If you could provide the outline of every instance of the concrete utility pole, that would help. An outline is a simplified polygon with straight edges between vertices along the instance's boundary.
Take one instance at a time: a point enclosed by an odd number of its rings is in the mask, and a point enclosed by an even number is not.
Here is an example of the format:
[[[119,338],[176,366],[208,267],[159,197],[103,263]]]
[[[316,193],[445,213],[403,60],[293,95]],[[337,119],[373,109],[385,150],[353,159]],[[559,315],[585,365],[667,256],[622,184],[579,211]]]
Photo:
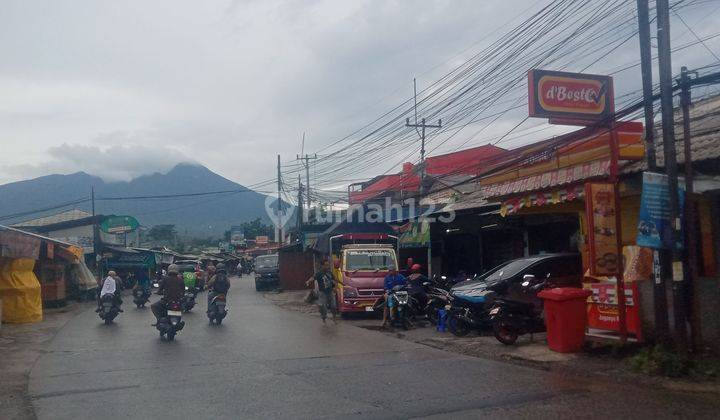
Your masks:
[[[671,261],[677,260],[678,254],[676,245],[680,227],[678,189],[678,172],[676,154],[673,101],[672,76],[670,37],[669,6],[669,0],[657,0],[656,4],[657,14],[657,29],[659,68],[663,137],[663,147],[666,172],[668,176],[668,183],[669,203],[668,210],[671,226],[664,235],[671,249],[668,254],[672,256]],[[687,350],[687,332],[685,323],[684,298],[684,280],[681,274],[673,273],[673,298],[675,338],[675,344],[682,353]]]
[[[312,159],[317,159],[317,154],[310,155],[308,154],[303,155],[305,156],[297,155],[296,158],[298,160],[304,161],[304,163],[306,174],[306,202],[308,210],[310,209],[311,198],[310,197],[310,175],[309,170],[310,166],[308,161]]]
[[[415,129],[421,139],[420,161],[421,163],[420,188],[421,195],[425,193],[425,177],[426,173],[425,164],[425,148],[426,128],[442,128],[442,120],[439,118],[437,125],[427,124],[425,118],[421,118],[420,123],[418,123],[417,108],[417,97],[416,78],[413,79],[414,91],[414,123],[410,124],[410,119],[406,117],[406,127],[411,127]]]
[[[301,181],[301,176],[302,175],[298,174],[298,195],[297,218],[297,222],[298,234],[302,228],[303,218],[303,187]]]
[[[279,154],[277,156],[277,195],[278,193],[276,212],[277,219],[276,234],[276,242],[280,244],[282,241],[283,234],[282,229],[282,220],[281,216],[282,208],[282,200],[281,191],[282,187],[281,180],[281,158]]]
[[[645,127],[645,142],[648,171],[657,171],[656,155],[654,137],[654,108],[652,74],[652,55],[650,39],[651,35],[649,17],[649,0],[637,0],[639,36],[644,107]],[[654,284],[653,293],[655,330],[658,342],[665,344],[669,343],[669,332],[668,311],[666,291],[666,284],[661,261],[667,261],[667,256],[664,256],[665,250],[653,250]]]
[[[684,225],[686,258],[683,259],[684,275],[691,289],[690,307],[687,312],[690,317],[692,351],[697,352],[702,350],[702,344],[700,304],[700,294],[697,269],[698,257],[696,223],[697,223],[695,202],[693,197],[694,189],[694,174],[692,164],[690,121],[689,109],[692,102],[690,86],[690,73],[686,67],[682,67],[680,80],[681,92],[681,103],[683,118],[684,161],[686,193],[685,204],[685,221]]]

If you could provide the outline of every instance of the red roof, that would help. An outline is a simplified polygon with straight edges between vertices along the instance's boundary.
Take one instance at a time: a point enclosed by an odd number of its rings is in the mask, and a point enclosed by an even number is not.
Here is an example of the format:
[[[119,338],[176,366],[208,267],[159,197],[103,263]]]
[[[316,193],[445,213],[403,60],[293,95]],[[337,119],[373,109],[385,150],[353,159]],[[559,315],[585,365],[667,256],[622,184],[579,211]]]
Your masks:
[[[486,145],[473,148],[441,155],[426,158],[426,173],[431,176],[458,175],[479,175],[482,164],[489,159],[498,156],[507,152],[507,150],[493,145]],[[349,204],[360,203],[367,200],[380,197],[387,192],[416,192],[420,190],[420,178],[413,164],[404,162],[402,172],[394,174],[380,176],[362,185],[362,191],[349,191]]]

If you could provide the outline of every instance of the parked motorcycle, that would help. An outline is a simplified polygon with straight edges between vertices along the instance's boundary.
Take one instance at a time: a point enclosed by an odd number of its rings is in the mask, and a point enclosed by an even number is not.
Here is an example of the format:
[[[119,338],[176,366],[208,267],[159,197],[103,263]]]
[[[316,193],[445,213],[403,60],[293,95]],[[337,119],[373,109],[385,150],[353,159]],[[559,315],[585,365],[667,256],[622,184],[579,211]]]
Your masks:
[[[490,329],[491,325],[488,312],[490,304],[497,295],[495,291],[484,288],[480,289],[476,289],[453,294],[452,299],[448,313],[448,329],[456,336],[461,337],[465,336],[474,330],[481,331]]]
[[[498,299],[489,313],[495,338],[500,342],[506,345],[513,345],[521,335],[542,332],[546,331],[542,309],[538,310],[536,303],[515,301],[508,299]],[[547,282],[546,280],[539,281],[532,275],[525,275],[521,284],[523,292],[531,295],[535,295],[544,288]]]
[[[438,284],[433,280],[428,282],[424,282],[423,285],[425,291],[426,299],[424,307],[422,310],[429,321],[434,325],[436,325],[438,321],[438,311],[445,308],[452,303],[453,298],[451,294],[444,288],[442,284]]]
[[[181,307],[183,312],[187,312],[191,311],[194,307],[196,303],[196,297],[199,291],[198,287],[187,287],[186,285],[184,295],[181,303]]]
[[[209,305],[207,316],[208,316],[210,325],[212,325],[214,321],[217,325],[220,325],[227,314],[226,303],[226,296],[223,294],[218,294],[213,297]]]
[[[137,287],[133,290],[133,301],[136,305],[138,309],[144,307],[147,302],[148,304],[151,293],[150,290],[145,289]]]
[[[101,303],[100,310],[98,313],[99,316],[104,322],[107,325],[111,324],[120,312],[120,308],[115,304],[115,297],[109,294],[101,297]]]
[[[166,312],[166,316],[160,318],[156,324],[156,328],[159,332],[161,340],[173,341],[177,332],[183,329],[185,324],[182,320],[182,306],[180,302],[173,301],[168,304],[168,309]]]

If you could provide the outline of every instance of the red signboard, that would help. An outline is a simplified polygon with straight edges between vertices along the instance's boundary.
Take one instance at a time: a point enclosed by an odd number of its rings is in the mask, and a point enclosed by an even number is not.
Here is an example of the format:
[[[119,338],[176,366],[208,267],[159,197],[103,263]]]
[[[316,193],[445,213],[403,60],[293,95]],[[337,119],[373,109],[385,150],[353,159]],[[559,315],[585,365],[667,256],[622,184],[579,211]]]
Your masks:
[[[619,311],[617,295],[617,288],[615,282],[609,281],[593,283],[586,286],[594,293],[588,299],[587,313],[588,315],[588,327],[603,330],[620,331]],[[638,340],[642,340],[642,335],[640,309],[639,292],[637,282],[627,283],[624,291],[625,295],[626,315],[626,331],[635,335]]]
[[[611,77],[605,76],[551,71],[534,69],[529,71],[528,76],[529,102],[529,116],[534,117],[549,118],[564,123],[585,124],[589,125],[602,120],[614,114],[614,105],[613,82]]]

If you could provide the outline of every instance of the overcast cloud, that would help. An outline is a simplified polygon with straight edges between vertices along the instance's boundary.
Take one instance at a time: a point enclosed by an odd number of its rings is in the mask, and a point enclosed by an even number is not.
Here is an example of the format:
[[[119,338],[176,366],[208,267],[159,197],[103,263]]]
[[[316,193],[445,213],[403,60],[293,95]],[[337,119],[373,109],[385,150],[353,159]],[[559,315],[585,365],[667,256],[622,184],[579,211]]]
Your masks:
[[[340,1],[199,1],[185,0],[151,1],[40,1],[4,1],[0,15],[0,143],[0,184],[50,173],[67,173],[83,170],[110,180],[126,180],[141,174],[166,170],[179,161],[196,161],[233,180],[246,185],[274,177],[276,152],[291,157],[300,151],[301,132],[308,131],[307,149],[314,151],[370,121],[410,95],[412,77],[418,74],[420,83],[430,83],[475,50],[456,55],[475,44],[495,28],[538,0]],[[634,43],[594,71],[624,62],[637,54]],[[690,22],[706,21],[696,29],[702,36],[711,33],[714,20],[699,14],[685,17]],[[617,83],[620,89],[638,76],[633,73]],[[707,43],[720,54],[717,39]],[[688,34],[678,42],[692,39]]]

